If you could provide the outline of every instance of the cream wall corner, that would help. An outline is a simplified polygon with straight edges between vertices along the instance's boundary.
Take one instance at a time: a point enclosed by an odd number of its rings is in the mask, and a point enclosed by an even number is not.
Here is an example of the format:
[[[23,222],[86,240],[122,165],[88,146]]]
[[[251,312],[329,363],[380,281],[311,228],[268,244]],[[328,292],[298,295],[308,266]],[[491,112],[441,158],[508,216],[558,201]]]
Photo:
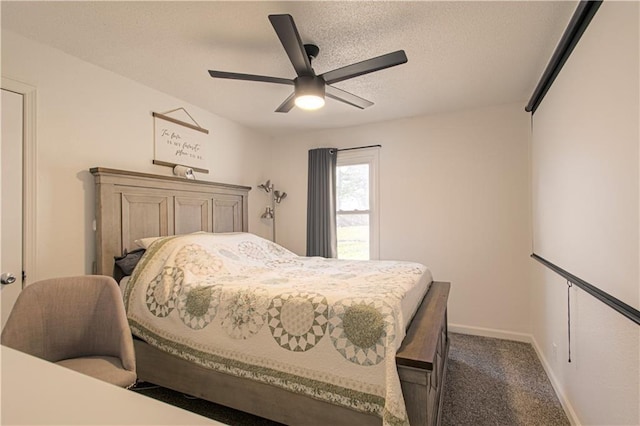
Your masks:
[[[210,129],[211,153],[210,174],[196,174],[199,179],[244,185],[253,187],[264,178],[264,165],[270,154],[268,147],[269,138],[173,97],[76,58],[3,29],[2,34],[2,75],[36,87],[38,92],[37,119],[37,245],[38,259],[35,280],[58,276],[91,273],[95,256],[94,215],[94,187],[89,168],[97,166],[165,175],[171,175],[171,168],[153,165],[153,123],[151,114],[184,106],[202,127]],[[260,202],[254,202],[257,191],[253,190],[250,194],[249,229],[258,235],[269,236],[269,227],[259,221]]]
[[[272,181],[290,195],[277,209],[278,242],[302,256],[306,252],[306,232],[307,151],[322,146],[339,148],[380,144],[380,258],[418,261],[429,266],[436,280],[452,281],[448,320],[455,324],[530,334],[529,313],[530,198],[529,189],[529,150],[530,122],[523,103],[385,122],[371,125],[305,133],[273,140]]]

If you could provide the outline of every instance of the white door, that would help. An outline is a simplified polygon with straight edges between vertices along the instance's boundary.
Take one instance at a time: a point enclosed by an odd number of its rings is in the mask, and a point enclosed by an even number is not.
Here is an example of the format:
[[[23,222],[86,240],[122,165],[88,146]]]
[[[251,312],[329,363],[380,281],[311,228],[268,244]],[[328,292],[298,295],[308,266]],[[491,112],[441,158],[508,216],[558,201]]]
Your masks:
[[[23,254],[23,188],[22,184],[23,164],[23,95],[2,89],[1,94],[1,125],[0,154],[1,158],[0,197],[1,208],[0,215],[1,222],[0,227],[0,282],[1,318],[3,328],[14,304],[22,288]]]

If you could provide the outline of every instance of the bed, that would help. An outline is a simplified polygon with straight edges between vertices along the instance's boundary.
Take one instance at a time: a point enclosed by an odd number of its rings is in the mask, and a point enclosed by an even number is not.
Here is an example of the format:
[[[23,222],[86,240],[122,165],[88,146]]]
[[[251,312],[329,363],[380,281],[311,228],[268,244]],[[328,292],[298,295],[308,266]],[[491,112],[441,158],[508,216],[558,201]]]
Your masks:
[[[390,424],[435,425],[439,423],[449,344],[446,311],[450,283],[434,282],[426,268],[409,262],[376,262],[369,264],[354,262],[300,257],[271,242],[247,233],[248,187],[159,176],[94,167],[96,187],[96,274],[114,275],[114,260],[126,251],[134,251],[148,237],[166,237],[146,241],[146,251],[127,282],[124,295],[135,339],[137,370],[140,379],[286,424]],[[251,297],[253,321],[244,313],[242,326],[238,326],[238,300],[245,302]],[[290,314],[295,299],[313,307],[311,317]],[[377,331],[373,339],[366,332],[348,333],[358,321]],[[347,280],[361,291],[357,294],[345,294],[341,284]],[[249,355],[240,352],[240,345],[253,345]],[[304,279],[313,281],[314,291],[302,286]],[[203,341],[190,341],[191,336],[210,335]],[[215,346],[226,339],[231,346],[223,348]],[[286,288],[284,281],[295,282],[294,288]],[[321,277],[333,277],[320,285]],[[176,282],[189,290],[179,291]],[[199,303],[206,292],[206,304]],[[368,294],[379,289],[382,295]]]

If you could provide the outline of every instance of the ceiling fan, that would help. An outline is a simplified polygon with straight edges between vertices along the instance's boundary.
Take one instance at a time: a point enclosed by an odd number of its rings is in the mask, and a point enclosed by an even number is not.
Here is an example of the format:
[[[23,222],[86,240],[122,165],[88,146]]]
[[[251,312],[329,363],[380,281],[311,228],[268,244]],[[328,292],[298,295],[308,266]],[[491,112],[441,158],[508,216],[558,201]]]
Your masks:
[[[372,102],[331,85],[336,83],[362,75],[399,65],[408,62],[404,51],[400,50],[339,68],[316,76],[311,64],[312,59],[316,58],[320,49],[314,44],[303,44],[293,19],[290,14],[269,15],[269,19],[283,46],[298,77],[292,79],[209,70],[210,77],[263,82],[290,85],[294,85],[294,91],[274,112],[288,113],[294,106],[310,110],[321,108],[324,104],[325,96],[362,109],[372,106]]]

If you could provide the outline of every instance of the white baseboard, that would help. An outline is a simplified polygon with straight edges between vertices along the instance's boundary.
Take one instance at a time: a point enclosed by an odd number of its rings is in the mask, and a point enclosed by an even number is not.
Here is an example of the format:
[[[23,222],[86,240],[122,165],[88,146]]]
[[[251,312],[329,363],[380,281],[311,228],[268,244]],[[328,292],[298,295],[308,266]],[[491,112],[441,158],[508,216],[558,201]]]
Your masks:
[[[555,391],[568,419],[572,425],[579,425],[581,424],[576,413],[571,404],[562,390],[560,384],[533,335],[531,337],[531,343]]]
[[[449,331],[456,333],[479,336],[496,338],[506,340],[510,340],[528,343],[532,343],[533,338],[531,334],[520,333],[502,330],[477,327],[466,326],[454,324],[449,324],[448,327]]]
[[[569,421],[573,425],[580,425],[578,418],[572,406],[562,391],[560,384],[553,372],[551,368],[533,335],[528,334],[495,329],[467,326],[455,324],[449,324],[448,327],[449,332],[471,335],[523,342],[528,343],[532,345],[558,398]]]

